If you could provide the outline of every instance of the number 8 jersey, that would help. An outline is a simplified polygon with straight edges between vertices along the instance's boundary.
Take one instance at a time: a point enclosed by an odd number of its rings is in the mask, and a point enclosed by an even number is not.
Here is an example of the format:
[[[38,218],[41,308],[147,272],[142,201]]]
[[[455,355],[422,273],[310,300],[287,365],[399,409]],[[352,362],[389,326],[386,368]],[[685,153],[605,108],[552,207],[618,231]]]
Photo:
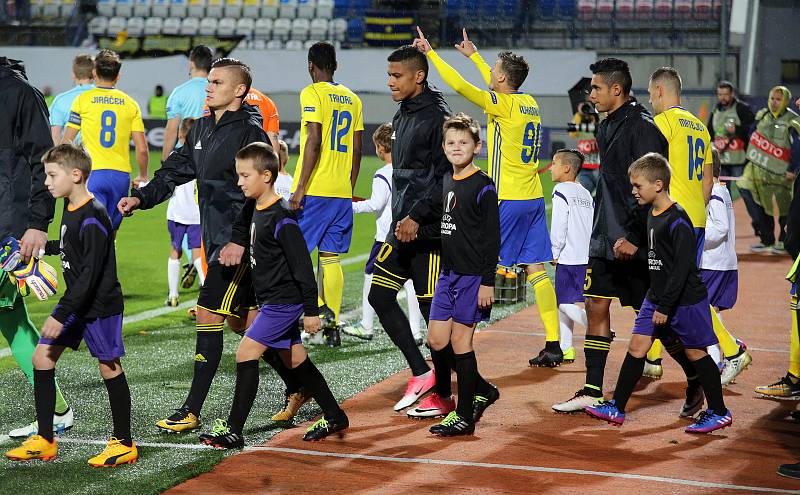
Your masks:
[[[320,152],[319,159],[307,185],[306,195],[339,198],[352,198],[351,176],[353,157],[353,143],[355,132],[364,130],[361,100],[350,90],[341,84],[329,82],[318,82],[306,86],[300,94],[301,112],[302,117],[301,128],[300,154],[294,176],[292,191],[296,190],[302,171],[303,159],[307,138],[307,124],[312,122],[321,124],[322,128]]]
[[[92,170],[107,169],[130,173],[130,144],[132,132],[145,132],[139,105],[136,101],[125,93],[115,88],[96,87],[79,95],[73,102],[67,126],[81,131],[82,141],[92,160]]]

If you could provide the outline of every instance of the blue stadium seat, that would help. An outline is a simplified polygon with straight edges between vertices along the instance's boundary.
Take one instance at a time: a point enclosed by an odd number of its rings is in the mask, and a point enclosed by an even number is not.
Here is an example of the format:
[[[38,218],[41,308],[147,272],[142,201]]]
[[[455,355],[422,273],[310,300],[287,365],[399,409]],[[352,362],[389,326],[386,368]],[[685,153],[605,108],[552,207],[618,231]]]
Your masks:
[[[362,45],[364,38],[365,26],[362,18],[352,18],[348,20],[347,35],[347,41],[352,44],[357,45]]]

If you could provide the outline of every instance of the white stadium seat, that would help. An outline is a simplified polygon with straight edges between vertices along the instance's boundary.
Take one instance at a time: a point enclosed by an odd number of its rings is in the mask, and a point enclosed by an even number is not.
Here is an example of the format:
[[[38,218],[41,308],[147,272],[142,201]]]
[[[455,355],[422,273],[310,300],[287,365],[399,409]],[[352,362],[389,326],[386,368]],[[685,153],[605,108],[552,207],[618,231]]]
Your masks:
[[[254,25],[253,34],[256,39],[270,39],[272,34],[274,20],[267,18],[256,19]],[[241,21],[246,19],[240,19]],[[253,19],[248,19],[251,21]]]
[[[312,46],[320,40],[315,40],[311,39],[306,41],[305,40],[304,46],[303,46],[306,51]]]
[[[283,42],[280,40],[270,40],[266,45],[266,50],[278,51],[283,49]]]
[[[206,0],[188,0],[187,4],[188,14],[190,17],[201,18],[205,16],[206,4]]]
[[[126,28],[129,36],[132,37],[141,37],[144,31],[145,20],[141,17],[132,17],[128,19]]]
[[[280,0],[279,13],[279,17],[283,18],[292,19],[296,17],[297,0]]]
[[[199,19],[193,17],[189,17],[181,20],[179,35],[197,35],[199,30],[199,26],[200,22]]]
[[[172,0],[170,4],[170,17],[176,17],[182,19],[188,15],[188,5],[186,0]]]
[[[281,18],[274,21],[273,28],[273,39],[279,39],[284,41],[288,39],[291,31],[292,25],[290,20]]]
[[[104,16],[95,16],[89,23],[88,27],[90,34],[95,35],[105,35],[107,30],[109,19]]]
[[[151,16],[165,18],[170,16],[170,0],[152,0],[151,5]]]
[[[345,39],[347,31],[347,21],[342,18],[337,18],[331,20],[329,24],[329,35],[330,39],[339,41],[343,41]]]
[[[198,34],[206,36],[215,36],[218,26],[218,19],[214,18],[207,18],[200,19]]]
[[[157,35],[161,34],[163,26],[164,20],[159,17],[150,17],[145,20],[144,31],[144,35]]]
[[[291,40],[286,43],[285,49],[288,51],[302,51],[304,47],[304,45],[302,41],[298,40]]]
[[[309,38],[313,40],[324,41],[328,36],[328,27],[329,23],[327,19],[316,18],[311,21],[310,25]]]
[[[224,17],[232,18],[237,19],[242,15],[242,0],[226,0],[224,10]]]
[[[223,18],[224,6],[225,8],[224,0],[207,0],[206,10],[205,15],[208,17],[219,18]],[[191,4],[190,7],[191,10]]]
[[[235,34],[240,36],[244,36],[249,37],[254,36],[254,30],[256,21],[251,18],[239,18],[236,22]],[[271,24],[270,22],[269,31],[267,34],[267,39],[271,33]]]
[[[299,18],[292,20],[291,39],[297,40],[304,41],[308,38],[310,26],[310,23],[308,19]]]
[[[252,41],[250,45],[252,49],[259,50],[265,50],[267,42],[265,40],[261,39],[252,40]]]
[[[251,18],[255,19],[261,16],[261,0],[243,0],[242,12],[242,16]]]
[[[329,19],[333,18],[334,6],[334,0],[317,0],[316,17],[320,18]]]
[[[74,0],[62,0],[60,6],[60,16],[66,18],[70,17],[75,8]]]
[[[279,17],[279,12],[280,0],[263,0],[261,11],[261,16],[267,18],[275,19]]]
[[[60,3],[56,0],[44,0],[42,11],[42,15],[45,17],[56,17],[60,16]]]
[[[97,6],[98,10],[98,15],[108,17],[114,16],[114,6],[115,4],[114,0],[98,0]]]
[[[123,17],[112,17],[109,21],[107,32],[108,36],[115,36],[121,32],[126,29],[127,23],[126,19]]]
[[[115,16],[127,18],[133,16],[133,4],[132,0],[116,0],[115,7]]]
[[[181,23],[181,19],[176,17],[171,17],[164,20],[162,28],[162,34],[171,35],[176,35],[180,33]]]
[[[237,24],[236,23],[236,19],[232,18],[224,18],[219,21],[217,28],[217,36],[233,36],[235,33]]]
[[[43,4],[44,4],[43,0],[31,0],[30,7],[31,5],[31,14],[32,18],[38,18],[43,16]]]
[[[299,18],[313,19],[315,17],[316,5],[316,0],[297,0],[297,9],[296,16]]]
[[[146,18],[151,15],[151,0],[134,0],[133,11],[133,15],[139,17]]]

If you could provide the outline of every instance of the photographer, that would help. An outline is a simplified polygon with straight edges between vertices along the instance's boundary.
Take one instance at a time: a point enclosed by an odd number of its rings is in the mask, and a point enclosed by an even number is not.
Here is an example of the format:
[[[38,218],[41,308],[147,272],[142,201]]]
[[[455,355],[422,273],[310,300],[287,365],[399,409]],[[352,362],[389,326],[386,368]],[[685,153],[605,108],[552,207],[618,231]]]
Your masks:
[[[577,140],[577,149],[583,153],[585,160],[577,178],[578,182],[593,194],[598,182],[600,165],[599,150],[596,138],[596,128],[599,121],[599,115],[593,104],[587,100],[578,105],[578,109],[571,122],[566,125],[569,135]]]

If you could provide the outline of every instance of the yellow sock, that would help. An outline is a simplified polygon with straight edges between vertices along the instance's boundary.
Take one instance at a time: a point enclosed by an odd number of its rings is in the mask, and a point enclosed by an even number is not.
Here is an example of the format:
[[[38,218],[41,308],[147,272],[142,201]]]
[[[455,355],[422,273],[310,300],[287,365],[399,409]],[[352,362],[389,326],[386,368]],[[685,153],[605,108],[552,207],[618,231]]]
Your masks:
[[[646,359],[650,361],[654,361],[662,358],[663,345],[659,339],[655,339],[648,352],[647,351]]]
[[[335,254],[334,256],[320,256],[320,262],[323,272],[323,285],[326,305],[331,309],[335,316],[338,323],[341,306],[343,293],[343,283],[344,285],[343,273],[340,262],[339,255]]]
[[[792,322],[790,340],[790,360],[789,373],[797,377],[800,377],[800,337],[798,334],[798,325],[797,312],[796,310],[798,302],[797,296],[792,296],[791,310],[792,316]]]
[[[722,352],[725,357],[733,357],[739,352],[740,348],[731,334],[726,329],[713,307],[711,307],[710,309],[714,332],[718,339]]]
[[[546,272],[540,271],[528,275],[527,280],[534,290],[537,308],[545,328],[546,338],[547,342],[559,341],[559,326],[557,302],[554,288]]]

